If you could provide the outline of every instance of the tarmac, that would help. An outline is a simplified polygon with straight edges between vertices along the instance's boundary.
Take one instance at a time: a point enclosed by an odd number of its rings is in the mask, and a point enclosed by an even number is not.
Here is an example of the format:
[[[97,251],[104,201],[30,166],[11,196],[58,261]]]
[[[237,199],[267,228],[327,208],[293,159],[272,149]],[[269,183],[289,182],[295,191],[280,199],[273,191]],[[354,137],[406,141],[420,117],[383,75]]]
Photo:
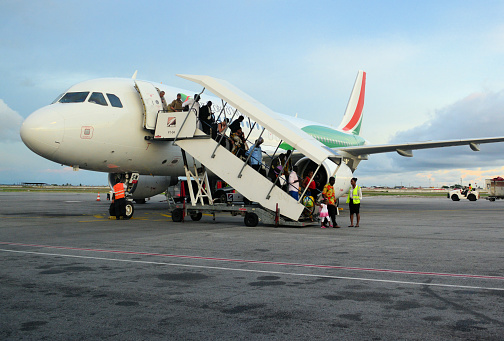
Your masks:
[[[158,195],[144,205],[135,205],[135,214],[132,220],[109,220],[106,195],[96,202],[96,194],[0,192],[0,340],[235,340],[239,339],[266,340],[502,340],[504,333],[504,201],[490,202],[486,200],[453,202],[441,197],[365,197],[361,205],[361,225],[350,229],[347,204],[338,219],[341,229],[312,227],[294,228],[267,226],[245,227],[243,218],[220,214],[214,219],[205,215],[198,223],[187,219],[182,223],[173,222],[166,202]]]

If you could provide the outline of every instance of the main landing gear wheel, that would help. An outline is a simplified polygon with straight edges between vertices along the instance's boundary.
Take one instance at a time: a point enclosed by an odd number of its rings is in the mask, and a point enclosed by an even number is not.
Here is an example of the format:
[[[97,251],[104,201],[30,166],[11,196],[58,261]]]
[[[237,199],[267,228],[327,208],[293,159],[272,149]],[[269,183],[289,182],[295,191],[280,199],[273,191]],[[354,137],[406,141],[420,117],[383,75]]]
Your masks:
[[[190,213],[190,216],[193,221],[197,221],[201,220],[202,216],[202,212],[194,212]]]
[[[259,219],[256,213],[248,212],[245,214],[244,221],[245,225],[249,227],[254,227],[258,225]]]
[[[183,210],[179,208],[177,208],[173,210],[172,215],[172,220],[175,222],[181,222],[183,218]]]

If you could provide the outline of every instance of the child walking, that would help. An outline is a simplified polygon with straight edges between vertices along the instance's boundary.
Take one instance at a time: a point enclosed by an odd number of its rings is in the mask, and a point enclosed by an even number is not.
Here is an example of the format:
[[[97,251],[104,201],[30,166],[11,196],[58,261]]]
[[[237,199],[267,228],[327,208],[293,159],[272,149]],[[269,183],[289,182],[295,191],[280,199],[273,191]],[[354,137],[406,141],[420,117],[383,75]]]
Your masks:
[[[330,221],[328,220],[329,214],[327,206],[327,199],[323,199],[319,206],[321,207],[321,209],[319,215],[319,216],[321,220],[321,228],[325,228],[329,226],[332,227],[332,225],[330,225]]]

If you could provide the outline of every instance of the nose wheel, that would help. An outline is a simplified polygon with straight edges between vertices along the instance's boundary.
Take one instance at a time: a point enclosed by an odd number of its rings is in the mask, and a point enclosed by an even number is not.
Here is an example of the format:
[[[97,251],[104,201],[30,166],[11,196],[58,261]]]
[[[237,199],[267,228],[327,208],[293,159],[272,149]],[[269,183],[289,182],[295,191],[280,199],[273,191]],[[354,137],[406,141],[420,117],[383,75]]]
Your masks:
[[[126,212],[124,216],[121,217],[126,220],[131,219],[134,214],[134,206],[132,202],[128,201],[127,200],[124,211]],[[116,217],[116,211],[115,204],[113,203],[111,203],[109,207],[109,215],[112,217]]]

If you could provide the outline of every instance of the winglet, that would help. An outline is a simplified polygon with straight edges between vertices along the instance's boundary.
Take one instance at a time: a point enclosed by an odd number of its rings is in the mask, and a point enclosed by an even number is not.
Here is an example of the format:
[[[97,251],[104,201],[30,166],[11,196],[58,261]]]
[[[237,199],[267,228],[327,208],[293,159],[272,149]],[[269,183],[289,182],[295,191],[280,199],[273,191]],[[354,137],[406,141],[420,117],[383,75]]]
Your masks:
[[[136,70],[133,75],[132,78],[134,80],[136,80],[138,70]]]
[[[364,104],[365,90],[366,76],[366,72],[359,70],[357,77],[355,81],[353,89],[349,99],[345,113],[341,123],[338,129],[355,135],[359,135],[362,121],[362,113]]]

